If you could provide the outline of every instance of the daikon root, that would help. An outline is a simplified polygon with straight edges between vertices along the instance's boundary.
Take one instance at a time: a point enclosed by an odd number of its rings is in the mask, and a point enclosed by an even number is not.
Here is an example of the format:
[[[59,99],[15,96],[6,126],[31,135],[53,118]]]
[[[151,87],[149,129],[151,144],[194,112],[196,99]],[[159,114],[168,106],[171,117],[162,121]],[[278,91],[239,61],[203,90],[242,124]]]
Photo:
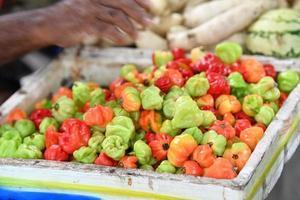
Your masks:
[[[185,5],[184,13],[185,13],[193,9],[197,6],[208,1],[209,0],[189,0],[186,6]]]
[[[202,4],[189,11],[184,13],[184,17],[185,23],[186,26],[194,28],[195,27],[206,22],[212,18],[241,3],[243,1],[241,0],[220,0],[218,1],[213,1]]]
[[[169,8],[171,12],[176,12],[182,10],[186,4],[189,0],[166,0],[168,3],[168,10]]]
[[[171,27],[168,33],[174,33],[183,32],[188,30],[187,27],[180,25],[175,26]]]
[[[167,42],[165,39],[154,33],[151,31],[147,30],[145,31],[140,31],[138,35],[138,37],[135,42],[135,43],[138,48],[153,49],[158,49],[163,50],[167,49]]]
[[[277,0],[280,8],[288,8],[289,6],[289,2],[288,4],[287,0]]]
[[[244,49],[245,49],[246,45],[246,36],[247,36],[246,32],[238,32],[220,42],[224,42],[226,41],[230,42],[234,42],[238,44]],[[215,48],[218,43],[216,44],[215,44],[208,46],[204,46],[205,50],[210,51],[214,51]]]
[[[171,48],[178,47],[187,49],[191,49],[197,46],[208,46],[219,42],[223,40],[237,32],[242,30],[248,26],[259,16],[265,11],[273,8],[274,4],[271,2],[274,0],[255,0],[257,1],[248,0],[233,8],[221,14],[207,22],[193,29],[187,31],[175,33],[168,33],[168,40]]]
[[[155,23],[155,24],[150,26],[149,28],[154,32],[162,36],[166,36],[166,33],[174,26],[181,25],[183,21],[183,16],[177,13],[171,13],[173,14],[163,17],[158,17],[152,21],[156,22]]]
[[[293,7],[293,9],[300,10],[300,0],[294,0]]]
[[[168,10],[168,4],[167,0],[149,0],[149,4],[151,5],[150,12],[153,14],[157,16],[160,16],[165,15],[166,10]]]

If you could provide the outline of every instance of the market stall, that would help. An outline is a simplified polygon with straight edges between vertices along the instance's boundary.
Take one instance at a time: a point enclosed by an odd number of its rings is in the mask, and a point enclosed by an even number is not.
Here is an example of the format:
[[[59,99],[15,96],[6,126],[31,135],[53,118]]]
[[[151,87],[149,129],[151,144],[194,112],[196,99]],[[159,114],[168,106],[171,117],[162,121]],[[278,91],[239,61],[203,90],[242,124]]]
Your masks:
[[[0,107],[1,120],[0,135],[0,192],[8,199],[14,195],[27,195],[29,200],[49,197],[67,199],[265,199],[278,181],[286,162],[291,158],[299,144],[300,64],[298,48],[299,14],[296,0],[293,8],[288,8],[290,1],[235,1],[231,0],[201,1],[186,1],[153,1],[153,11],[164,26],[151,27],[139,33],[146,37],[135,41],[136,48],[118,47],[101,49],[97,46],[85,46],[69,48],[47,67],[34,73],[15,94]],[[97,43],[105,46],[113,44]]]

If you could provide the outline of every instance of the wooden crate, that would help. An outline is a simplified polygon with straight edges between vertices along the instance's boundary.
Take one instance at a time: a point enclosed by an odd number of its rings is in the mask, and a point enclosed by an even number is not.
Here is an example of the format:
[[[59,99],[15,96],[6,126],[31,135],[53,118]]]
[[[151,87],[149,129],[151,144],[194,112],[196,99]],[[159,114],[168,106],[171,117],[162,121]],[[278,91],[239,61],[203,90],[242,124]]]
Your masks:
[[[71,163],[36,160],[0,159],[0,185],[4,187],[12,187],[25,188],[31,190],[43,190],[62,193],[83,194],[105,199],[203,199],[207,200],[226,199],[234,200],[241,199],[265,199],[272,189],[282,172],[284,165],[292,156],[300,142],[298,127],[300,120],[300,85],[291,93],[291,94],[268,128],[246,165],[236,178],[232,180],[220,180],[202,177],[194,177],[182,175],[161,174],[139,170],[129,170],[91,165],[85,165],[71,162]],[[68,50],[58,59],[52,63],[45,69],[38,71],[26,82],[24,86],[0,107],[1,121],[14,107],[20,107],[28,111],[32,109],[35,102],[46,97],[61,85],[76,80],[84,80],[95,81],[103,85],[107,84],[117,77],[121,66],[128,63],[136,64],[141,68],[150,65],[151,52],[144,50],[115,48],[102,50],[91,48],[80,49],[74,48]],[[263,62],[273,63],[279,71],[291,68],[300,71],[300,60],[279,60],[263,57],[256,57]]]

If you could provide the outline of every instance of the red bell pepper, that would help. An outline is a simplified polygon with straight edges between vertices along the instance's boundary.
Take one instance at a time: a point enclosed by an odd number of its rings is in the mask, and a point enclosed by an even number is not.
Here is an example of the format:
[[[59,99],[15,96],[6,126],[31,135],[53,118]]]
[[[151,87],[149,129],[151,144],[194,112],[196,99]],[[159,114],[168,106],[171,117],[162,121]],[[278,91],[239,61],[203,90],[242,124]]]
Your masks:
[[[216,98],[221,95],[224,94],[230,95],[230,87],[228,82],[224,76],[217,73],[209,73],[208,75],[207,73],[207,78],[210,84],[210,88],[208,92],[210,94]]]
[[[172,51],[172,53],[175,61],[176,60],[181,59],[181,58],[185,58],[185,50],[181,48],[174,48]]]
[[[51,110],[47,109],[36,109],[38,110],[34,110],[31,114],[30,117],[30,121],[31,119],[34,123],[36,127],[37,128],[38,128],[40,124],[45,117],[52,117],[52,115]]]
[[[263,66],[267,77],[268,76],[269,76],[273,78],[274,80],[276,77],[277,73],[273,65],[271,64],[264,64]]]
[[[242,131],[247,128],[250,128],[251,126],[251,122],[247,119],[241,119],[237,120],[235,125],[234,127],[236,131],[236,136],[239,136],[241,131]]]
[[[46,148],[48,148],[53,145],[59,144],[58,139],[60,133],[56,131],[56,129],[52,126],[51,126],[48,128],[47,129],[45,133],[45,142]]]
[[[69,158],[69,157],[68,153],[64,152],[62,148],[60,147],[62,146],[56,145],[55,144],[51,146],[45,150],[44,155],[44,159],[47,160],[63,161],[67,161]]]
[[[100,153],[99,157],[95,160],[95,164],[97,165],[110,166],[117,166],[118,162],[119,161],[116,161],[109,157],[104,153],[102,153],[104,152]]]
[[[133,169],[137,168],[137,162],[138,160],[136,156],[125,156],[122,158],[121,159],[118,164],[118,166],[126,169]]]
[[[223,121],[218,120],[216,121],[215,121],[213,125],[209,128],[209,130],[213,130],[217,132],[219,134],[223,135],[223,136],[227,138],[225,139],[230,139],[234,138],[235,134],[235,130],[228,122],[223,120]]]
[[[62,133],[60,134],[59,135],[59,144],[65,152],[71,154],[78,149],[83,146],[87,146],[89,140],[91,136],[91,133],[89,128],[86,123],[77,119],[73,119],[71,118],[66,120],[62,123],[61,128]]]
[[[159,161],[163,160],[167,158],[167,154],[170,144],[173,139],[173,137],[167,134],[156,134],[155,137],[155,139],[149,143],[150,149],[151,147],[153,157],[158,161]]]

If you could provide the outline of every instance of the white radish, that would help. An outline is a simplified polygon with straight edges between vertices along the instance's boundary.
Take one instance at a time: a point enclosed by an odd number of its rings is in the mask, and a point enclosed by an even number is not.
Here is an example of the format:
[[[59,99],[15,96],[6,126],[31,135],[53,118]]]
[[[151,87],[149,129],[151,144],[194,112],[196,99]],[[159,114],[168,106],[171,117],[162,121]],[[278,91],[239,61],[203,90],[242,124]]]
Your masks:
[[[173,14],[163,17],[158,17],[154,20],[155,24],[152,25],[148,28],[154,32],[162,36],[165,36],[168,31],[174,26],[181,25],[183,21],[183,18],[181,14],[175,13],[171,13]]]
[[[300,10],[300,0],[294,0],[293,7],[293,9]]]
[[[189,0],[184,10],[184,14],[185,13],[193,9],[197,6],[203,3],[209,1],[207,0]]]
[[[164,15],[164,14],[168,8],[168,4],[167,0],[149,0],[149,4],[151,5],[150,10],[151,13],[157,16],[161,16]]]
[[[170,9],[170,11],[175,12],[182,10],[186,4],[189,0],[167,0],[168,4],[168,9]]]
[[[188,30],[186,27],[181,25],[179,25],[171,27],[168,33],[176,33],[186,31]]]
[[[241,3],[243,1],[241,0],[220,0],[218,1],[213,1],[202,4],[197,6],[193,9],[189,11],[184,13],[184,17],[185,23],[186,26],[194,28],[195,27],[206,22],[212,18]]]
[[[287,1],[288,0],[277,0],[280,8],[288,8],[289,6],[289,5]]]
[[[273,8],[273,4],[269,2],[270,0],[258,0],[254,1],[245,1],[239,5],[233,8],[203,24],[193,29],[186,31],[175,33],[168,33],[168,40],[171,48],[178,47],[187,49],[191,49],[197,46],[208,46],[219,42],[225,39],[235,33],[242,30],[248,26],[259,16],[265,11],[269,9]]]
[[[138,35],[138,37],[135,42],[135,43],[138,48],[151,49],[158,49],[163,50],[167,49],[167,42],[165,39],[154,33],[151,31],[147,30],[145,31],[140,31]]]

